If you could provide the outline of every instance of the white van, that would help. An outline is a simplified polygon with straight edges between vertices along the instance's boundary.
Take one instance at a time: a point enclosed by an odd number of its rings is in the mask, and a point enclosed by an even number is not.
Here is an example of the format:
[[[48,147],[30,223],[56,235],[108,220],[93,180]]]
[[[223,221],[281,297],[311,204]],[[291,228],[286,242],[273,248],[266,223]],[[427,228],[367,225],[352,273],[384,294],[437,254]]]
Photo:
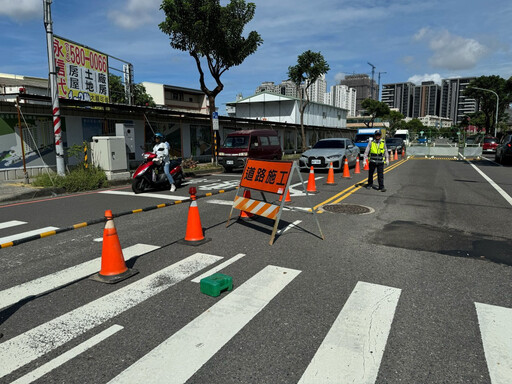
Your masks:
[[[396,138],[400,138],[404,140],[405,145],[409,145],[410,144],[410,140],[409,131],[406,129],[400,129],[396,131],[394,137]]]

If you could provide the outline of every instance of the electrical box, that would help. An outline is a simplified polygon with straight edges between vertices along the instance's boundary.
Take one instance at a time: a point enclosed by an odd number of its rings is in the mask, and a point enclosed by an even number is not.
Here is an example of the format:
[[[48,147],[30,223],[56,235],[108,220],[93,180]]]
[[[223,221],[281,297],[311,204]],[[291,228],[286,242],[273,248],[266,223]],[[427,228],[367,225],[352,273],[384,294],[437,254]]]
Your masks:
[[[103,169],[108,174],[114,172],[120,172],[127,171],[126,145],[124,136],[93,136],[91,144],[91,159],[93,164]]]
[[[128,154],[133,154],[135,157],[135,128],[133,123],[115,123],[116,136],[124,136],[127,150]]]

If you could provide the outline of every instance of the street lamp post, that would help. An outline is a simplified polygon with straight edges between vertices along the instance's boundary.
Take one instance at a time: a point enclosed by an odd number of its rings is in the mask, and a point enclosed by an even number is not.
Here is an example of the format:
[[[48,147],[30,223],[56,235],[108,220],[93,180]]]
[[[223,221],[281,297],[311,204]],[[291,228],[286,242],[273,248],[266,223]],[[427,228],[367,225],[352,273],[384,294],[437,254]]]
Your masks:
[[[477,89],[479,90],[491,92],[496,96],[497,100],[496,105],[495,124],[495,133],[494,135],[496,138],[497,134],[498,117],[499,105],[499,98],[498,94],[494,91],[489,89],[486,89],[478,87],[473,86],[469,86],[469,88]]]

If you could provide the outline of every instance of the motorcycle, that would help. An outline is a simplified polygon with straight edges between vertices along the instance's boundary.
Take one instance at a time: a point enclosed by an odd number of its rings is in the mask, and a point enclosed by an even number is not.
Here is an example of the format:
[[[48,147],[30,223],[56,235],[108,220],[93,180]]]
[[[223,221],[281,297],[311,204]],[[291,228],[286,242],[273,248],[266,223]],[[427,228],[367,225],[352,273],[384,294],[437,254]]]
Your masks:
[[[143,162],[138,167],[133,175],[132,184],[132,189],[134,193],[138,194],[143,192],[147,189],[158,189],[169,188],[170,185],[164,171],[163,162],[158,161],[156,153],[146,152],[143,155]],[[181,165],[182,161],[182,157],[175,160],[171,160],[170,165],[170,172],[173,178],[176,187],[180,187],[185,178]]]

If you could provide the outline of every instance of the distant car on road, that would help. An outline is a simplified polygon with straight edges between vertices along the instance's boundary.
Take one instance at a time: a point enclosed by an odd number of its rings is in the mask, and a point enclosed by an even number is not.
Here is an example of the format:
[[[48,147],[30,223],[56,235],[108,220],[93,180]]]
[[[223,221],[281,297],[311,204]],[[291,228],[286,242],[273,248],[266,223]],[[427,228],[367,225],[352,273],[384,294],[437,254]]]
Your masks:
[[[332,161],[334,170],[341,170],[344,164],[345,157],[348,160],[349,166],[355,165],[360,152],[359,148],[355,146],[351,139],[343,138],[329,138],[320,140],[310,149],[303,153],[299,160],[299,165],[301,169],[308,169],[312,166],[316,169],[328,169]]]
[[[504,164],[512,161],[512,131],[508,131],[502,138],[496,149],[495,161],[499,163]]]
[[[496,149],[498,145],[497,138],[495,137],[485,137],[483,141],[483,147],[482,145],[483,152],[496,152]]]
[[[404,147],[404,140],[400,138],[394,137],[392,138],[387,138],[386,141],[386,145],[387,149],[393,151],[397,150],[397,152],[401,154]]]

